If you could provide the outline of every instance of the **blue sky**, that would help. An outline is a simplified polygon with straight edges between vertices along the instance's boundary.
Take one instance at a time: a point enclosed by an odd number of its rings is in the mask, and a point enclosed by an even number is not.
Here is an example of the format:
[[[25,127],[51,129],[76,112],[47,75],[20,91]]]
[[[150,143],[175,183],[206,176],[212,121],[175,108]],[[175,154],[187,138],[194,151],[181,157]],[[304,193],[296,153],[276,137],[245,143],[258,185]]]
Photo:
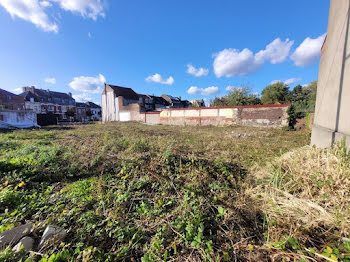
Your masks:
[[[140,93],[160,95],[164,93],[182,97],[190,100],[200,98],[210,99],[227,94],[229,89],[245,84],[251,86],[253,92],[259,92],[273,81],[286,81],[293,87],[298,84],[306,84],[317,79],[320,48],[327,29],[329,0],[265,0],[222,0],[218,1],[200,0],[104,0],[0,0],[0,88],[18,92],[20,87],[33,85],[39,88],[72,93],[79,100],[91,100],[99,103],[104,81],[111,84],[129,87]]]

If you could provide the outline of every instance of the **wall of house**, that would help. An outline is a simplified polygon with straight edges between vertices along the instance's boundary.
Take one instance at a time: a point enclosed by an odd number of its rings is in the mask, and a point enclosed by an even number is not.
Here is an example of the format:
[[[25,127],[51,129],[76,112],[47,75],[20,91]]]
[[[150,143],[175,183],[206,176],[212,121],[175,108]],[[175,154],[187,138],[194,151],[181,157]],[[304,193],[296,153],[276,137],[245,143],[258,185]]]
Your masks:
[[[324,46],[319,68],[319,72],[317,94],[315,116],[311,141],[312,144],[320,147],[329,147],[335,142],[342,140],[345,136],[348,145],[350,148],[350,120],[349,116],[350,108],[350,61],[349,57],[350,53],[350,19],[349,14],[350,4],[350,0],[331,0],[328,27],[327,38]]]
[[[32,111],[16,110],[17,111],[13,110],[0,109],[0,128],[10,128],[14,127],[21,128],[27,128],[37,126],[37,116],[36,112]]]
[[[116,100],[117,101],[116,105],[119,111],[118,110],[119,117],[119,121],[123,121],[127,118],[128,120],[125,121],[127,121],[143,121],[143,117],[141,113],[140,115],[140,105],[136,102],[138,101],[132,101],[126,100],[122,97],[117,97]],[[122,118],[123,116],[123,120]]]
[[[288,118],[287,109],[289,105],[270,105],[266,106],[247,106],[212,108],[203,108],[169,109],[163,110],[160,114],[160,123],[167,125],[194,125],[202,126],[211,125],[215,126],[236,125],[263,127],[282,127],[288,125]]]
[[[127,100],[122,97],[115,97],[114,92],[109,90],[102,94],[102,122],[119,121],[143,121],[143,117],[140,114],[140,105],[135,101]]]
[[[112,91],[107,90],[106,92],[102,94],[102,102],[101,100],[102,108],[102,120],[105,122],[114,121],[118,121],[119,119],[119,114],[117,111],[118,104],[116,105],[118,102],[115,98],[114,92]]]

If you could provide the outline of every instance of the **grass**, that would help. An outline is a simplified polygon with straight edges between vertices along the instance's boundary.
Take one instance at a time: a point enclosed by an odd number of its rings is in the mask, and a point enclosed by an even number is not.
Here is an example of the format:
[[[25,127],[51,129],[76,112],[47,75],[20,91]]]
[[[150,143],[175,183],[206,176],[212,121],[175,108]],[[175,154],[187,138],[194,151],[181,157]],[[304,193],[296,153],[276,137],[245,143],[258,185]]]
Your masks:
[[[267,216],[269,225],[267,230],[268,242],[283,245],[292,239],[293,244],[292,248],[304,251],[303,254],[334,260],[340,259],[350,261],[350,241],[349,237],[350,229],[350,156],[344,145],[338,145],[330,149],[317,149],[309,146],[293,150],[274,161],[263,169],[252,172],[256,178],[260,178],[260,183],[252,191],[262,210]],[[279,242],[282,238],[285,241]]]
[[[55,246],[45,246],[36,253],[22,252],[15,254],[8,249],[0,253],[0,261],[74,261],[268,261],[275,259],[321,260],[319,256],[345,259],[347,243],[343,241],[348,235],[346,196],[350,184],[336,182],[332,184],[333,173],[337,173],[337,179],[347,180],[349,167],[343,160],[348,158],[342,150],[342,155],[332,151],[318,151],[305,147],[309,142],[309,135],[307,131],[288,132],[283,130],[240,127],[190,127],[150,126],[134,123],[112,123],[70,127],[0,133],[0,232],[30,221],[35,224],[35,234],[40,235],[48,223],[64,227],[69,233],[64,242]],[[286,205],[289,196],[302,201],[314,202],[328,214],[321,217],[318,209],[309,213]],[[318,242],[302,241],[300,237],[315,238]],[[335,199],[345,199],[338,207],[333,206]],[[309,170],[313,170],[315,177],[308,181]],[[315,181],[323,181],[318,187],[313,185]],[[303,206],[305,202],[298,202],[298,207]],[[321,160],[314,164],[313,158]],[[326,199],[322,198],[326,194],[330,196]]]

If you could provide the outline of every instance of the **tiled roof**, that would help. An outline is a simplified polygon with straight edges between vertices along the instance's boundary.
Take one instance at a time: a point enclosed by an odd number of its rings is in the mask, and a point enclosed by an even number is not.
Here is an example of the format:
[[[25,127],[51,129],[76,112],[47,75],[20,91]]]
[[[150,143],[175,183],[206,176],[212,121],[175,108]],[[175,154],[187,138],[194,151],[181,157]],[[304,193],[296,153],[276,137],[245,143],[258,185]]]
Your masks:
[[[139,98],[138,94],[131,89],[132,88],[127,88],[118,86],[110,85],[108,84],[109,87],[113,89],[115,94],[117,97],[120,96],[124,97],[126,99],[135,100],[139,100]]]
[[[102,107],[92,102],[86,102],[87,105],[91,108],[100,108]]]
[[[159,104],[167,106],[171,105],[170,104],[170,103],[162,97],[154,96],[150,96],[152,97],[155,104]]]
[[[9,97],[11,97],[11,100],[20,101],[24,101],[23,97],[22,97],[10,92],[3,89],[0,89],[0,95],[2,95],[6,97],[6,99]]]
[[[34,98],[35,103],[36,102],[46,102],[62,104],[69,104],[75,103],[75,101],[69,94],[58,92],[48,90],[38,89],[34,88],[36,89],[34,89],[30,91],[26,91],[23,93],[19,95],[23,97],[28,101],[30,101],[30,98]],[[66,101],[70,102],[66,103]]]
[[[88,105],[86,103],[76,102],[76,107],[87,107]]]

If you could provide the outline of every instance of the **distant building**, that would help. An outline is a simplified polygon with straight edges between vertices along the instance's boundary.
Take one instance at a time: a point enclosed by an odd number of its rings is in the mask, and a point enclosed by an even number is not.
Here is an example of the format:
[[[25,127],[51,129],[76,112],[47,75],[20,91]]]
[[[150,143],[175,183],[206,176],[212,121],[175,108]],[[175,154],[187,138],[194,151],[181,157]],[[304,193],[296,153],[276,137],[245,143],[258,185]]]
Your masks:
[[[89,121],[89,117],[87,115],[88,107],[86,103],[82,103],[76,102],[76,111],[75,120],[79,122],[84,122]]]
[[[187,100],[181,100],[181,98],[179,97],[174,97],[170,95],[164,95],[164,93],[161,97],[167,101],[170,105],[170,108],[188,108],[190,106],[190,102]]]
[[[25,108],[25,102],[23,97],[19,96],[5,90],[1,89],[0,90],[0,109],[17,110],[24,110]]]
[[[102,95],[102,119],[104,122],[113,121],[142,121],[140,113],[150,113],[160,111],[167,108],[188,108],[190,104],[188,100],[181,100],[181,98],[175,97],[168,95],[163,95],[159,97],[151,95],[138,94],[131,89],[123,87],[105,84],[104,89]]]
[[[198,99],[200,100],[194,100],[190,101],[190,103],[191,107],[205,107],[205,103],[203,99]]]
[[[101,106],[98,105],[92,102],[87,102],[84,104],[86,104],[88,109],[87,113],[89,117],[89,120],[96,121],[101,121],[102,119],[102,115]],[[90,110],[90,114],[89,112]]]
[[[2,89],[0,89],[0,129],[26,128],[33,127],[37,126],[37,118],[36,113],[31,110],[25,110],[25,102],[24,98]]]
[[[69,117],[67,111],[71,112],[71,115],[76,113],[76,103],[71,93],[66,94],[66,93],[57,92],[48,90],[38,89],[33,86],[31,87],[23,87],[23,93],[19,95],[25,99],[25,109],[34,111],[38,114],[46,114],[50,113],[58,116],[58,120],[67,120],[67,118],[71,118],[72,116]]]
[[[151,95],[147,95],[139,94],[139,101],[141,105],[141,110],[144,111],[148,112],[149,111],[159,111],[157,110],[163,109],[169,106],[170,104],[169,102],[164,99],[164,98]]]
[[[102,95],[102,119],[104,122],[113,121],[129,121],[133,118],[131,116],[133,112],[138,113],[141,111],[140,103],[140,96],[135,92],[132,89],[113,85],[105,84],[104,89]]]

